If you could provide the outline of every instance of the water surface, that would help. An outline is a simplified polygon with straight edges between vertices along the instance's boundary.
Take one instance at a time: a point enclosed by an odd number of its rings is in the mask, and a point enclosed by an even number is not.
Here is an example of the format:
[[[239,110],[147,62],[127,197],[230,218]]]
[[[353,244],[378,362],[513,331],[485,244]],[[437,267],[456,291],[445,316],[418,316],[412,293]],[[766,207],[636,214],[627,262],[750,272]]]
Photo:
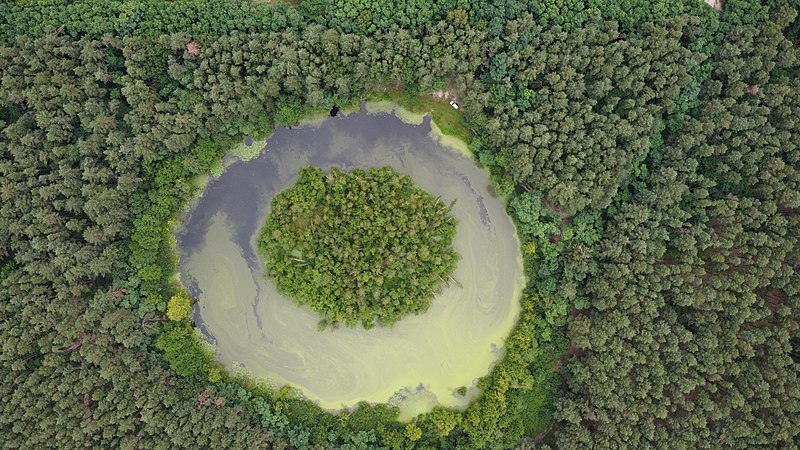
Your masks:
[[[519,309],[518,300],[524,281],[515,230],[504,210],[503,201],[490,195],[488,174],[462,153],[443,147],[432,139],[429,118],[413,126],[390,114],[369,114],[363,111],[333,118],[316,125],[288,129],[279,127],[256,159],[232,163],[221,176],[210,181],[203,194],[185,214],[177,235],[180,279],[198,301],[197,323],[217,349],[219,361],[228,366],[241,366],[254,377],[272,380],[277,385],[288,383],[300,389],[305,396],[327,409],[350,407],[360,401],[393,403],[401,406],[401,419],[407,419],[438,404],[463,408],[476,393],[475,380],[487,374],[502,352],[503,342],[513,326]],[[411,176],[418,186],[446,201],[457,200],[452,212],[458,221],[454,245],[462,257],[453,276],[464,286],[445,288],[425,314],[403,318],[391,328],[318,330],[319,315],[278,295],[272,283],[264,275],[264,267],[254,243],[269,211],[272,196],[296,183],[299,169],[305,165],[346,169],[388,166]],[[465,397],[454,392],[461,386],[469,388]]]

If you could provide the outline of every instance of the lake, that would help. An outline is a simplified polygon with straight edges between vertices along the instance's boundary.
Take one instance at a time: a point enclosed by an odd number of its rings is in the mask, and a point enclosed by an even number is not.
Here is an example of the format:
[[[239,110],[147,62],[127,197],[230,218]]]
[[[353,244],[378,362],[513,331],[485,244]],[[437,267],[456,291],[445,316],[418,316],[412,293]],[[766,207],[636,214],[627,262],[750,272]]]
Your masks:
[[[349,408],[361,401],[399,405],[401,420],[407,420],[437,404],[463,409],[478,392],[474,381],[487,374],[503,352],[504,340],[516,321],[524,278],[518,240],[502,199],[492,195],[488,171],[478,168],[467,153],[444,145],[428,119],[382,104],[364,106],[358,111],[290,129],[279,126],[265,143],[248,139],[238,151],[255,157],[230,163],[221,175],[209,181],[200,197],[183,213],[180,227],[176,231],[181,282],[198,301],[194,320],[216,348],[218,359],[227,367],[245,371],[255,378],[271,380],[277,387],[288,383],[325,409]],[[280,296],[264,273],[264,266],[254,244],[269,212],[272,196],[296,183],[299,169],[306,165],[345,169],[389,166],[412,177],[418,186],[447,203],[456,199],[452,214],[458,221],[454,244],[461,257],[453,277],[464,286],[444,287],[425,314],[403,318],[391,328],[353,329],[342,327],[318,332],[319,315]],[[466,395],[455,392],[461,387],[467,387]]]

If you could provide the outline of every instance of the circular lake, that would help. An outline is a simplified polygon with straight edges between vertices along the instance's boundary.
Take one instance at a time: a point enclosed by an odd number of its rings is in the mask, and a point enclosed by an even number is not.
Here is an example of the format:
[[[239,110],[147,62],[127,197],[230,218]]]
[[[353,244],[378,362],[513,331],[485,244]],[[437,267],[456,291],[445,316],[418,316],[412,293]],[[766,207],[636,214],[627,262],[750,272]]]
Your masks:
[[[248,140],[258,156],[248,161],[236,160],[206,186],[203,194],[182,217],[182,224],[176,233],[181,281],[198,301],[195,320],[216,348],[218,359],[228,367],[240,368],[255,378],[271,380],[275,385],[289,384],[301,390],[303,395],[328,410],[350,407],[361,401],[399,405],[401,420],[406,420],[439,404],[463,409],[477,392],[475,381],[488,373],[503,351],[503,343],[516,321],[524,278],[519,247],[514,226],[506,213],[503,200],[492,195],[487,171],[478,168],[467,154],[439,144],[428,118],[402,114],[370,113],[363,109],[358,112],[291,129],[279,127],[259,154],[262,144]],[[272,196],[296,183],[299,169],[306,165],[349,169],[388,166],[412,177],[416,185],[446,202],[456,200],[452,213],[458,221],[454,244],[461,257],[453,277],[462,284],[444,287],[425,314],[405,317],[391,328],[355,329],[318,330],[319,315],[279,295],[264,273],[264,264],[254,244],[269,212]]]

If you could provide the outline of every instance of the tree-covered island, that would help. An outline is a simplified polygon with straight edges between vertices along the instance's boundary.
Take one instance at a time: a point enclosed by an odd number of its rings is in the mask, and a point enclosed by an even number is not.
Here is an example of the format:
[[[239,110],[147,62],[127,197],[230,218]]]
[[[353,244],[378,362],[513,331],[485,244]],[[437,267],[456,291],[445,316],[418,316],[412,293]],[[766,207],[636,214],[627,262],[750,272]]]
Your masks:
[[[407,314],[420,314],[427,310],[437,290],[456,281],[451,277],[459,256],[452,246],[457,223],[450,213],[452,206],[416,187],[410,177],[400,174],[388,167],[345,172],[333,167],[328,173],[316,167],[301,168],[299,181],[273,199],[271,212],[258,240],[258,249],[265,259],[268,274],[281,292],[321,315],[320,328],[340,324],[370,328],[377,324],[391,326]]]

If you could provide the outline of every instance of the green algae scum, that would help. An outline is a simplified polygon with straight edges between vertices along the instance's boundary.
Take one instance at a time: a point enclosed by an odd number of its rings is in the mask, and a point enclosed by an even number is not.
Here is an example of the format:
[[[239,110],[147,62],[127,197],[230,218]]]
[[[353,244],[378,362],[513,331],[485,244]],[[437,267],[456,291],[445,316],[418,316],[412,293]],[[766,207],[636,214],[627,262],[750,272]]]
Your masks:
[[[463,409],[478,392],[474,382],[488,373],[503,351],[504,339],[513,327],[519,310],[518,302],[524,282],[519,244],[502,199],[492,196],[488,174],[463,153],[435,142],[430,120],[409,120],[393,108],[375,108],[307,126],[277,130],[257,157],[232,163],[219,177],[210,181],[203,194],[184,215],[177,237],[181,281],[198,301],[197,321],[209,341],[215,343],[218,359],[229,368],[240,367],[254,378],[265,379],[276,385],[291,384],[305,396],[328,410],[352,407],[361,401],[399,405],[401,420],[408,420],[438,404]],[[452,213],[458,222],[453,245],[461,256],[454,274],[461,286],[453,284],[435,297],[428,312],[405,317],[390,328],[318,330],[319,315],[280,296],[265,274],[262,259],[256,252],[256,240],[268,214],[272,196],[296,183],[299,169],[305,165],[346,169],[389,166],[413,179],[416,185],[433,195],[456,200]],[[455,392],[467,386],[466,396]]]

